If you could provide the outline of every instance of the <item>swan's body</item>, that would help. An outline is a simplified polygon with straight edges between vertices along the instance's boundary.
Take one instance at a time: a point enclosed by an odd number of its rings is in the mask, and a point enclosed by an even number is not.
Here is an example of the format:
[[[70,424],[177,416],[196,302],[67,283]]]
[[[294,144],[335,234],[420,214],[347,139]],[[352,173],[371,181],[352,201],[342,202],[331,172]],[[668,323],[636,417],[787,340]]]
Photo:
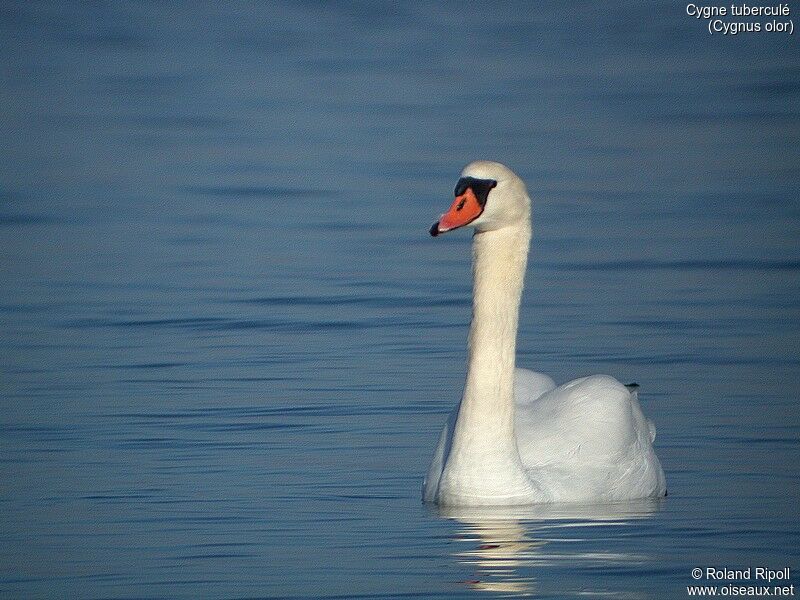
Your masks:
[[[557,387],[548,376],[514,367],[518,316],[531,232],[530,201],[523,182],[502,164],[480,161],[467,165],[456,189],[456,201],[430,232],[436,234],[468,224],[475,227],[473,246],[473,316],[469,334],[467,374],[462,400],[445,426],[423,487],[423,500],[446,505],[476,506],[566,502],[609,502],[666,495],[664,473],[651,445],[656,431],[642,413],[636,394],[611,377],[603,375],[582,378]]]

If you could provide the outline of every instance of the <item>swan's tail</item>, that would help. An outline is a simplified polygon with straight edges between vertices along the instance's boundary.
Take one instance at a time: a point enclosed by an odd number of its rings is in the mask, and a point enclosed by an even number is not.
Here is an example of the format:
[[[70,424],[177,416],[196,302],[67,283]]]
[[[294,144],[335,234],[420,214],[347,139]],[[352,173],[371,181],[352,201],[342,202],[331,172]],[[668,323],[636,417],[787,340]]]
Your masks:
[[[655,442],[656,434],[656,429],[653,421],[645,417],[645,419],[648,429],[651,443]],[[631,395],[636,401],[638,404],[638,390],[640,387],[638,383],[633,383],[625,384],[625,387],[630,391]]]
[[[646,419],[649,431],[651,443],[655,441],[656,437],[656,429],[654,424],[652,420],[648,418]]]

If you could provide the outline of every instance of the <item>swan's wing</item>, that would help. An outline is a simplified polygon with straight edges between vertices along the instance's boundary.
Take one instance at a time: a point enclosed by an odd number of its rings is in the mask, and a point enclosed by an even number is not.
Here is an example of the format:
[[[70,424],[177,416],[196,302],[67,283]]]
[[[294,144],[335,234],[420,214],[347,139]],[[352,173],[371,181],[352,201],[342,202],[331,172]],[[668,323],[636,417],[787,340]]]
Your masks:
[[[524,465],[532,479],[543,488],[553,490],[554,495],[580,501],[583,497],[601,497],[612,500],[663,494],[664,484],[663,472],[652,448],[652,436],[648,421],[643,415],[636,396],[614,378],[602,374],[569,382],[546,393],[517,411],[515,427],[518,448]]]
[[[598,375],[571,381],[543,394],[536,400],[517,412],[517,440],[525,465],[578,462],[586,459],[581,457],[609,457],[623,451],[637,440],[637,423],[632,410],[631,393],[613,377]]]
[[[548,375],[521,368],[516,368],[514,372],[514,398],[516,406],[521,406],[529,403],[537,399],[546,393],[556,388],[554,380]]]
[[[450,415],[442,431],[430,466],[423,483],[423,502],[435,502],[440,480],[444,466],[444,461],[449,454],[452,441],[452,436],[458,414],[459,407],[457,405]]]

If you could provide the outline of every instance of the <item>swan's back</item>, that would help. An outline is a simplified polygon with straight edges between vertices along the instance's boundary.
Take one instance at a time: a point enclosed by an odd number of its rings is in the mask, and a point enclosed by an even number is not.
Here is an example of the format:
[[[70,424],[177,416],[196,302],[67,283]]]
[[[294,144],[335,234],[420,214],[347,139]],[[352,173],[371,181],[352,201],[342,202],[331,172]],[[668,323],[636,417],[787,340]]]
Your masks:
[[[538,398],[543,394],[557,388],[554,380],[548,375],[521,368],[515,368],[514,373],[514,402],[517,407],[528,404]]]

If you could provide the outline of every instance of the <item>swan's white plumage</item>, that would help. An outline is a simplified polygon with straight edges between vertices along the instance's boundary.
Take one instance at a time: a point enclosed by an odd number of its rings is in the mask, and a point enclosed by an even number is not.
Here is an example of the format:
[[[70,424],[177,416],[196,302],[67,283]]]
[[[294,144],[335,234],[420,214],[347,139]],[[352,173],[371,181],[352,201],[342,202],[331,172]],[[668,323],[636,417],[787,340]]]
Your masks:
[[[667,491],[664,474],[651,445],[655,435],[653,425],[642,413],[636,391],[632,392],[611,376],[596,375],[575,380],[557,387],[550,376],[517,367],[514,373],[515,431],[517,448],[525,470],[539,493],[531,502],[613,502],[631,499],[661,497]],[[436,502],[439,482],[458,415],[457,406],[442,430],[433,460],[425,480],[423,495],[426,502]]]
[[[518,313],[530,236],[530,201],[522,181],[502,164],[481,161],[467,166],[462,175],[497,180],[497,186],[489,195],[484,214],[471,224],[477,229],[473,249],[473,319],[470,331],[467,379],[462,400],[445,425],[423,486],[423,500],[446,505],[477,506],[564,502],[608,502],[665,496],[666,488],[664,473],[652,447],[656,429],[642,412],[636,391],[631,391],[609,375],[583,377],[557,387],[549,376],[514,367],[514,358]]]

